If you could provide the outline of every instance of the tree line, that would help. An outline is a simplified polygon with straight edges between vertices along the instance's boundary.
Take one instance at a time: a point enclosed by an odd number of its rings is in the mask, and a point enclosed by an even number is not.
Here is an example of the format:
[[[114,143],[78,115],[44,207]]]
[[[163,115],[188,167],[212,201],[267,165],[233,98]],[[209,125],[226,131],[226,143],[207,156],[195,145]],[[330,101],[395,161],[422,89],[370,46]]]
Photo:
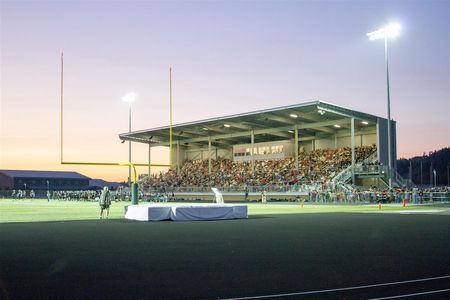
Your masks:
[[[440,150],[434,151],[427,154],[424,152],[422,156],[418,156],[408,159],[402,158],[397,161],[397,171],[403,178],[407,179],[411,178],[414,184],[419,185],[434,185],[434,171],[436,171],[436,185],[441,186],[449,184],[450,148],[449,146]]]

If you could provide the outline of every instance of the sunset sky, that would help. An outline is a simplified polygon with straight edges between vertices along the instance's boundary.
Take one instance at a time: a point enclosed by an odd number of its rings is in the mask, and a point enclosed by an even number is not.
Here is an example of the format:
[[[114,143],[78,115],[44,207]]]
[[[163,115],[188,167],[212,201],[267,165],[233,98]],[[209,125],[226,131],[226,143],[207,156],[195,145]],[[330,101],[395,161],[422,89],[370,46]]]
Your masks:
[[[59,1],[2,1],[0,5],[1,94],[0,113],[0,169],[73,170],[91,177],[119,181],[127,180],[128,169],[118,167],[60,166],[59,161],[59,140],[60,52],[65,52],[65,156],[66,160],[124,162],[128,160],[128,146],[119,142],[118,133],[128,132],[128,105],[120,100],[128,91],[135,91],[138,97],[132,108],[133,131],[169,124],[169,93],[168,68],[173,67],[174,107],[174,123],[178,123],[316,100],[320,100],[385,117],[387,113],[386,82],[383,41],[369,41],[365,34],[394,21],[402,25],[401,35],[390,43],[391,115],[397,122],[398,157],[411,157],[450,145],[450,1],[213,1],[172,1],[168,2],[146,1]],[[133,144],[133,161],[145,163],[147,159],[147,146]],[[168,157],[162,148],[152,153],[154,163],[168,163]]]

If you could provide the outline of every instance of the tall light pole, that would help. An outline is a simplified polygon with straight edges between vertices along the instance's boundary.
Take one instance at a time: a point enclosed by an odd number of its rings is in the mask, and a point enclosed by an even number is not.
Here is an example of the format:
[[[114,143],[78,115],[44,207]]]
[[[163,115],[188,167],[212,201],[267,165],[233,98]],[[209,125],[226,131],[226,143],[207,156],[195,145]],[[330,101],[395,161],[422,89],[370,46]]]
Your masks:
[[[131,133],[131,108],[132,104],[136,99],[136,94],[132,92],[127,94],[122,98],[123,101],[128,103],[129,105],[129,133]],[[128,185],[130,188],[131,186],[131,166],[129,166]],[[129,141],[129,163],[131,163],[131,141]]]
[[[420,162],[420,176],[421,188],[423,185],[423,168],[422,170],[423,164],[422,165],[423,161],[423,157]]]
[[[393,188],[392,187],[392,177],[391,173],[392,165],[392,160],[391,155],[392,157],[391,134],[391,127],[390,104],[390,94],[389,75],[388,52],[388,39],[396,37],[399,33],[400,29],[400,25],[396,24],[390,24],[390,25],[372,32],[368,33],[369,40],[373,40],[384,39],[385,45],[385,55],[386,67],[387,89],[387,96],[388,132],[388,169],[389,185],[389,189]]]
[[[434,186],[436,189],[436,171],[434,168],[433,172],[434,176]]]

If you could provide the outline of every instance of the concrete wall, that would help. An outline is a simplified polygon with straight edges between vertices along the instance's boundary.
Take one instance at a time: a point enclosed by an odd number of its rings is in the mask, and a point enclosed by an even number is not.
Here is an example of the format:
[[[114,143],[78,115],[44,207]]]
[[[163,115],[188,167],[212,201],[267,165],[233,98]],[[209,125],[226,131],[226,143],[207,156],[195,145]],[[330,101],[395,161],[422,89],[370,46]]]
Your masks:
[[[197,160],[201,159],[206,160],[208,159],[208,148],[196,148],[198,149],[185,150],[184,153],[184,160]],[[220,148],[212,147],[211,152],[211,157],[212,159],[216,159],[219,157],[225,158],[232,159],[233,148]]]
[[[355,144],[357,147],[360,146],[369,146],[373,144],[377,144],[377,138],[376,133],[369,133],[365,134],[355,134]],[[345,147],[351,147],[351,136],[349,135],[347,136],[342,136],[337,138],[337,146],[338,148]]]
[[[317,149],[330,149],[345,147],[351,147],[351,137],[349,131],[345,129],[338,131],[337,136],[332,135],[326,138],[318,138],[314,140],[299,141],[299,152],[304,151],[308,152]],[[283,145],[283,153],[269,154],[266,155],[254,154],[254,160],[280,159],[287,157],[293,156],[295,152],[295,144],[293,139],[289,140],[262,143],[254,143],[255,148],[267,146],[268,147],[279,145]],[[211,158],[214,159],[221,157],[232,159],[236,161],[247,161],[251,160],[251,156],[233,156],[234,152],[241,148],[251,148],[251,144],[242,144],[233,146],[233,148],[220,148],[212,147],[211,154]],[[368,146],[373,144],[380,145],[380,139],[377,135],[375,127],[369,127],[363,131],[357,131],[355,135],[355,140],[356,146]],[[208,147],[202,147],[204,148],[180,150],[180,156],[183,163],[186,160],[208,160]],[[385,150],[387,156],[387,142],[384,151]]]
[[[334,137],[331,139],[321,139],[315,140],[315,149],[330,149],[328,148],[334,149],[335,147],[335,141]]]
[[[336,144],[337,148],[347,147],[351,147],[351,136],[346,133],[339,133],[340,136],[335,137],[331,135],[329,138],[323,139],[318,138],[313,141],[315,142],[309,141],[303,141],[299,142],[299,148],[303,147],[304,151],[310,151],[314,148],[315,149],[334,149]],[[377,144],[377,137],[376,133],[369,132],[367,133],[360,133],[355,135],[355,142],[356,146],[369,146],[373,144]]]
[[[379,159],[384,165],[388,165],[388,140],[387,119],[378,118],[378,125],[377,129],[378,135],[378,141],[377,145],[379,150]],[[397,155],[396,136],[396,122],[391,120],[391,160],[392,166],[396,166]]]
[[[302,141],[300,142],[299,143],[299,151],[300,153],[303,148],[303,151],[308,152],[312,150],[313,149],[312,146],[312,142],[310,141]]]
[[[175,143],[172,149],[172,161],[175,166],[178,162],[178,158],[179,157],[179,162],[180,166],[184,163],[185,159],[185,155],[186,149],[184,146],[180,146],[179,149],[179,153],[178,157],[177,156],[177,146]]]

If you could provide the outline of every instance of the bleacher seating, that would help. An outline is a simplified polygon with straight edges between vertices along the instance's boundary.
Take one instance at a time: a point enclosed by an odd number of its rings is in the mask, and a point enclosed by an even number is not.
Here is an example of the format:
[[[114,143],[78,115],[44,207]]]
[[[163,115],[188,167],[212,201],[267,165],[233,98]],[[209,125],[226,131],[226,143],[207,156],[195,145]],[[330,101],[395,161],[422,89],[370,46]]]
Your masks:
[[[145,178],[140,183],[145,187],[181,187],[194,186],[203,187],[212,186],[221,187],[250,185],[250,186],[273,185],[284,185],[322,183],[330,180],[343,169],[351,164],[351,148],[345,147],[336,149],[319,149],[308,152],[301,152],[298,157],[299,163],[299,171],[295,170],[295,157],[277,160],[254,161],[254,174],[251,170],[251,162],[233,162],[232,160],[220,157],[216,160],[212,160],[212,167],[210,176],[208,170],[208,160],[200,160],[186,161],[181,167],[178,175],[175,167],[165,172]],[[361,162],[376,151],[376,145],[356,147],[355,152],[357,162]]]

